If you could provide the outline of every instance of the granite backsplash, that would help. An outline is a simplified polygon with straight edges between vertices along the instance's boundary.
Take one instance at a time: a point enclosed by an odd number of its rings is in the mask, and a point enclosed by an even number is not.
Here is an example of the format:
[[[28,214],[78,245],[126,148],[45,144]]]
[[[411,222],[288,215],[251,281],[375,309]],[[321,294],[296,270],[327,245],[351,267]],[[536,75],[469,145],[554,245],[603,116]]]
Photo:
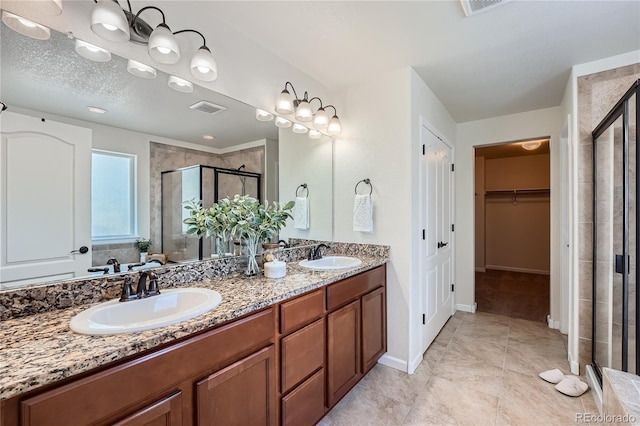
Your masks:
[[[91,303],[96,303],[119,297],[124,279],[132,279],[136,283],[140,272],[130,272],[102,277],[83,278],[0,291],[0,321],[63,309],[71,308]],[[158,275],[161,288],[175,287],[207,279],[223,277],[232,273],[242,271],[246,264],[246,257],[230,257],[222,259],[208,259],[203,261],[180,264],[170,264],[154,268],[154,272]],[[307,258],[311,246],[321,243],[327,244],[330,249],[324,249],[323,254],[337,254],[351,256],[374,256],[389,257],[389,246],[294,239],[290,239],[291,248],[280,249],[275,252],[277,259],[286,262],[293,262]]]

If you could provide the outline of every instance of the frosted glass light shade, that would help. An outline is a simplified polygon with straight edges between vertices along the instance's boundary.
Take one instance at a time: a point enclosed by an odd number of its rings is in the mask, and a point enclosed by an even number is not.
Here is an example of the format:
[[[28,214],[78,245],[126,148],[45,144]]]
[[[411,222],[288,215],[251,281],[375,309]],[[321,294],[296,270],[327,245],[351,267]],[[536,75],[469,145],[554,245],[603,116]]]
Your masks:
[[[108,62],[111,58],[111,53],[104,49],[91,44],[79,39],[75,39],[75,51],[81,56],[94,61],[101,62]]]
[[[274,117],[274,115],[264,110],[257,108],[256,111],[256,119],[259,121],[271,121]]]
[[[301,100],[296,110],[295,118],[300,121],[305,122],[311,121],[313,118],[313,112],[311,106],[307,100]]]
[[[36,0],[38,10],[50,15],[60,15],[62,12],[62,0]]]
[[[292,122],[284,118],[280,117],[276,117],[275,124],[278,127],[282,128],[286,128],[291,127],[292,123]]]
[[[309,129],[301,124],[296,123],[293,125],[293,129],[292,129],[294,133],[302,134],[307,133]]]
[[[50,32],[49,28],[17,15],[3,10],[2,13],[2,22],[13,30],[28,37],[40,40],[46,40],[50,38]]]
[[[278,113],[287,115],[294,113],[293,100],[289,92],[285,88],[277,98],[276,105],[275,109]]]
[[[312,130],[309,130],[309,135],[308,135],[310,139],[319,139],[322,137],[322,133],[319,131],[314,129],[310,129]]]
[[[127,71],[133,75],[143,78],[150,79],[156,78],[157,74],[156,69],[152,67],[142,63],[129,59],[127,65]]]
[[[532,150],[538,149],[541,145],[541,141],[528,141],[530,142],[525,142],[521,145],[523,149],[531,151]]]
[[[329,122],[329,117],[326,111],[322,107],[318,109],[318,110],[314,116],[313,121],[314,126],[319,129],[325,129],[327,126]]]
[[[336,136],[340,134],[341,132],[341,124],[337,116],[335,115],[334,115],[329,122],[327,130],[330,135]]]
[[[116,42],[122,42],[129,41],[130,37],[129,23],[123,10],[118,3],[112,0],[98,0],[93,9],[91,15],[91,30],[100,37],[106,40]]]
[[[167,25],[160,23],[154,30],[149,37],[148,46],[148,51],[151,58],[160,63],[167,64],[174,64],[178,62],[180,58],[180,52],[178,44],[173,34]]]
[[[196,78],[203,81],[214,81],[217,77],[217,64],[210,50],[205,46],[201,46],[194,55],[191,61],[190,66],[191,74]]]
[[[188,81],[172,75],[168,78],[168,86],[177,91],[185,93],[189,93],[193,92],[193,87],[192,83]]]

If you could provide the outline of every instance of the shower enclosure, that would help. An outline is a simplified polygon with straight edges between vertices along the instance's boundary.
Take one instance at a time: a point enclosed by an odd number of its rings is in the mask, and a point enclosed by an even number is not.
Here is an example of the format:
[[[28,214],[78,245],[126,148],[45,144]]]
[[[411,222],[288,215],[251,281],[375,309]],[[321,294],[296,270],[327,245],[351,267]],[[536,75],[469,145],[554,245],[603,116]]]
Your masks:
[[[637,243],[639,236],[639,214],[637,203],[640,188],[636,185],[636,171],[640,158],[637,146],[640,141],[637,126],[639,120],[640,84],[638,79],[592,132],[593,142],[593,256],[592,365],[602,384],[602,368],[607,367],[639,375],[640,358],[638,329],[640,297],[638,289],[638,258]]]
[[[214,238],[198,238],[192,235],[187,235],[187,226],[183,222],[189,215],[183,204],[186,200],[202,200],[202,205],[208,207],[218,200],[227,197],[232,197],[237,194],[249,195],[261,201],[261,174],[241,170],[244,165],[236,169],[230,169],[199,165],[195,165],[174,170],[162,172],[161,186],[162,198],[162,252],[168,255],[169,261],[176,262],[199,260],[210,257],[212,253],[217,253]],[[230,250],[225,248],[225,252]]]

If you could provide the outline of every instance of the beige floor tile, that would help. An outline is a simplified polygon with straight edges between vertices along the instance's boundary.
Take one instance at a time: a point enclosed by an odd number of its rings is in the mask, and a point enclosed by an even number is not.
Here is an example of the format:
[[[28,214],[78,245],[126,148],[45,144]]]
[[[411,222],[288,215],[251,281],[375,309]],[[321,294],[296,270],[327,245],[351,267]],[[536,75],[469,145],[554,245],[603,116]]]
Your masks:
[[[566,396],[555,390],[554,385],[546,382],[538,378],[511,371],[505,371],[503,377],[502,388],[498,410],[497,425],[554,425],[575,424],[576,414],[582,413],[584,408],[580,399]]]
[[[465,323],[471,322],[482,323],[495,323],[505,325],[509,325],[511,318],[505,316],[492,314],[483,312],[477,312],[472,314],[468,313],[462,318]]]
[[[319,425],[324,426],[332,426],[361,425],[365,426],[392,425],[401,425],[411,409],[411,405],[399,403],[397,400],[386,397],[375,391],[368,389],[362,385],[358,385],[353,389],[320,421]]]
[[[427,365],[421,365],[417,368],[415,373],[411,375],[393,368],[378,364],[361,380],[360,384],[369,390],[376,393],[395,400],[404,404],[413,405],[418,394],[424,387],[431,375],[431,373]]]
[[[492,366],[502,368],[504,365],[506,346],[501,344],[488,341],[480,340],[466,336],[460,336],[456,335],[447,346],[447,350],[441,360],[456,363],[459,368],[475,368],[487,366]]]
[[[505,345],[507,342],[509,331],[509,325],[498,322],[492,322],[484,320],[467,322],[465,319],[455,333],[455,337],[467,337]]]
[[[471,389],[497,397],[500,395],[503,371],[504,368],[488,365],[467,366],[463,367],[454,360],[443,359],[434,372],[432,377],[443,378],[459,385],[465,391]]]
[[[507,348],[505,362],[505,369],[511,371],[517,372],[532,377],[538,377],[539,373],[556,368],[560,370],[565,374],[570,374],[569,366],[566,359],[567,357],[566,352],[551,350],[544,354],[539,351],[535,351],[521,345],[517,349],[509,346]]]
[[[457,382],[451,381],[444,378],[433,376],[429,381],[424,391],[419,394],[416,403],[411,410],[404,424],[409,425],[483,425],[494,424],[495,420],[498,401],[498,397],[473,389],[467,388]]]
[[[444,344],[437,341],[434,341],[425,352],[421,365],[425,365],[432,372],[443,357],[447,351],[447,344]]]

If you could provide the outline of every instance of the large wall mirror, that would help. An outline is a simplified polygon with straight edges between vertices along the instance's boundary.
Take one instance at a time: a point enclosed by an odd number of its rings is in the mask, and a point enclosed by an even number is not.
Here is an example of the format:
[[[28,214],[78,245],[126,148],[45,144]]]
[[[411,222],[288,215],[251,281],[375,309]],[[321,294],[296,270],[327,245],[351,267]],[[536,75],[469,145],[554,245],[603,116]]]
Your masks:
[[[2,142],[0,157],[3,167],[0,183],[2,198],[2,245],[0,251],[0,290],[20,286],[85,276],[82,271],[53,273],[37,272],[30,278],[20,278],[13,270],[31,256],[52,263],[86,256],[90,268],[105,266],[109,258],[117,258],[123,264],[136,262],[138,254],[131,238],[95,238],[95,224],[101,208],[89,215],[89,227],[93,226],[94,236],[83,242],[74,233],[54,232],[55,223],[76,224],[79,212],[64,209],[69,200],[44,197],[36,201],[26,196],[30,188],[55,188],[56,183],[47,178],[47,169],[64,167],[66,144],[59,149],[47,142],[42,146],[14,138],[16,116],[23,127],[37,133],[42,123],[60,123],[84,130],[89,139],[89,152],[128,155],[135,168],[130,194],[113,190],[113,202],[132,201],[132,217],[114,217],[110,223],[127,224],[132,221],[134,236],[152,239],[152,252],[162,252],[162,173],[196,165],[260,174],[262,199],[288,201],[303,193],[296,188],[306,183],[310,210],[309,225],[301,230],[292,220],[280,236],[286,238],[333,240],[332,187],[333,140],[327,138],[316,140],[275,127],[273,122],[256,121],[254,107],[192,84],[192,92],[183,92],[190,82],[178,82],[176,91],[168,86],[169,76],[157,70],[155,78],[142,78],[127,72],[128,60],[112,54],[110,60],[103,62],[90,60],[77,54],[75,40],[52,30],[50,40],[35,40],[17,33],[2,24],[0,39],[0,99],[10,107],[0,115]],[[84,157],[85,167],[68,166],[70,178],[79,178],[88,189],[84,196],[84,208],[90,212],[98,177],[92,179],[91,157]],[[91,113],[87,107],[98,107],[108,111],[103,114]],[[124,167],[114,169],[113,180],[123,176]],[[87,254],[71,253],[82,246],[90,248]],[[13,159],[20,157],[24,163],[18,166]],[[21,246],[20,253],[11,250],[17,245]],[[101,170],[94,166],[93,174]]]

